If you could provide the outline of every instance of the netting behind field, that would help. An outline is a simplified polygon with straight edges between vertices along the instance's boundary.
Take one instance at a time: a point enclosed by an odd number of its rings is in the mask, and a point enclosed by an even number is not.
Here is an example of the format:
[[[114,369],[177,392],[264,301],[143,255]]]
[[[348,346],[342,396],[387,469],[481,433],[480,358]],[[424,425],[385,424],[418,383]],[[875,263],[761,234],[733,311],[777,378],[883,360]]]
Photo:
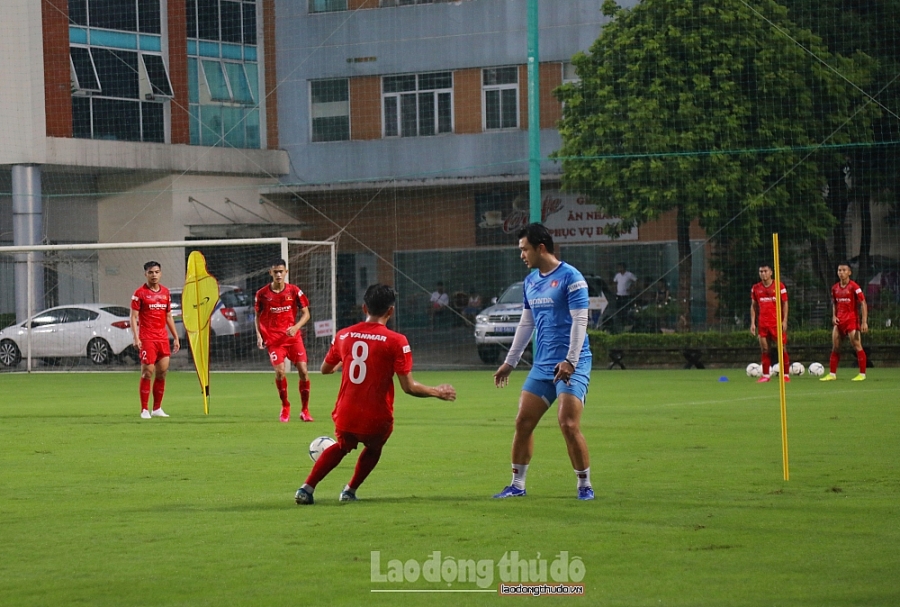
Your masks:
[[[335,245],[334,322],[338,329],[362,319],[362,295],[371,282],[389,282],[399,291],[394,326],[409,335],[417,362],[444,368],[496,363],[509,343],[522,308],[507,304],[507,291],[528,273],[517,252],[517,230],[537,217],[552,230],[559,255],[589,277],[592,328],[617,333],[740,331],[749,336],[750,292],[761,264],[773,261],[772,233],[779,233],[782,281],[789,287],[791,330],[829,328],[836,263],[847,259],[868,298],[871,327],[897,326],[900,307],[900,2],[623,0],[620,6],[598,0],[406,0],[176,0],[52,0],[42,18],[66,39],[45,38],[47,133],[54,149],[75,151],[46,163],[40,176],[43,223],[34,242],[65,243],[287,235]],[[108,265],[86,251],[44,254],[42,304],[107,300]],[[0,240],[10,245],[25,214],[26,189],[0,172]],[[290,249],[293,279],[324,299],[325,266],[317,249]],[[221,262],[224,282],[252,291],[262,279],[253,254],[240,252]],[[9,263],[0,264],[0,314],[10,314],[25,288]],[[6,121],[0,140],[11,147],[24,136]],[[136,258],[128,262],[128,284],[140,282]],[[312,305],[314,321],[327,302],[318,299]],[[254,267],[233,273],[230,263]]]
[[[309,296],[311,319],[303,334],[311,361],[324,357],[333,331],[333,266],[331,245],[275,239],[255,241],[201,241],[163,246],[147,243],[120,248],[100,247],[47,246],[31,252],[6,252],[0,247],[0,271],[3,301],[10,311],[3,315],[5,329],[0,334],[0,370],[95,370],[126,369],[138,363],[130,326],[130,296],[145,280],[143,266],[150,259],[160,263],[163,274],[161,283],[171,291],[173,320],[183,349],[171,357],[172,370],[189,370],[194,367],[181,315],[189,303],[182,300],[187,258],[194,251],[200,251],[206,259],[208,272],[219,281],[219,297],[209,322],[211,370],[267,370],[271,366],[266,352],[257,348],[254,301],[255,291],[272,281],[268,272],[272,262],[287,255],[290,282],[296,283]]]

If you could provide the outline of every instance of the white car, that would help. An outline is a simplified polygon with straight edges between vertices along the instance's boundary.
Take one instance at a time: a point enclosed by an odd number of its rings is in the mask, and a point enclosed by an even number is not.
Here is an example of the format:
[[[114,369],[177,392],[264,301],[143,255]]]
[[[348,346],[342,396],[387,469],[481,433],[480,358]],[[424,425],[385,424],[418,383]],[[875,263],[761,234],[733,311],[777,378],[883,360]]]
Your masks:
[[[64,357],[87,357],[97,365],[109,364],[114,357],[121,360],[127,355],[137,360],[137,355],[133,347],[133,338],[130,328],[130,309],[119,305],[101,304],[74,304],[54,307],[41,312],[24,322],[10,326],[0,331],[0,365],[10,367],[17,366],[28,351],[28,335],[30,326],[30,355],[51,365]]]
[[[478,354],[483,363],[494,364],[500,361],[501,353],[507,351],[512,341],[523,311],[523,282],[512,283],[496,300],[493,305],[479,312],[476,317],[475,328],[475,337]],[[603,315],[608,305],[608,300],[604,292],[607,288],[602,278],[586,274],[585,279],[588,284],[590,326],[597,329],[602,323]]]

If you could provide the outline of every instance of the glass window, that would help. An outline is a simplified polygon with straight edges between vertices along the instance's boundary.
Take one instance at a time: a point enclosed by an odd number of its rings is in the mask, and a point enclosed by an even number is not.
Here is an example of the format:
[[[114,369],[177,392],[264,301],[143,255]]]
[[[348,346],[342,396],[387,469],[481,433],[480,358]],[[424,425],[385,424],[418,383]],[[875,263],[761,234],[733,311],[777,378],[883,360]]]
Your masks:
[[[153,95],[168,97],[173,97],[172,90],[162,57],[158,55],[141,54],[151,87]]]
[[[256,149],[260,148],[260,126],[259,109],[253,109],[246,112],[245,124],[246,126],[246,144],[248,148]]]
[[[115,316],[123,318],[130,318],[130,309],[122,306],[107,306],[100,309],[106,312]]]
[[[198,30],[197,5],[196,0],[187,0],[186,4],[187,20],[187,38],[198,38]]]
[[[165,133],[163,103],[143,102],[141,104],[142,130],[142,141],[149,142],[165,143]]]
[[[88,26],[87,10],[87,0],[69,0],[68,5],[69,21],[70,19],[71,24],[75,25]]]
[[[338,11],[344,11],[348,9],[347,0],[309,0],[309,12],[312,13]]]
[[[160,0],[138,0],[138,27],[140,32],[144,33],[157,34],[161,34],[160,7]]]
[[[203,69],[210,96],[213,101],[230,101],[231,97],[223,69],[222,63],[218,61],[203,60],[201,62]]]
[[[196,58],[188,58],[188,84],[189,102],[194,104],[199,103],[199,88],[198,86],[199,80],[198,63]]]
[[[89,25],[93,27],[136,32],[138,13],[136,0],[89,0]],[[158,10],[158,0],[157,1],[157,12]]]
[[[72,96],[73,118],[73,137],[78,138],[91,138],[92,133],[91,118],[91,101],[90,97]]]
[[[349,83],[347,79],[310,81],[312,128],[312,141],[316,142],[350,140]]]
[[[240,3],[227,0],[222,0],[220,5],[221,17],[221,40],[225,42],[240,43],[243,41],[241,19],[242,21],[242,8]]]
[[[93,126],[92,139],[99,139],[129,141],[141,141],[141,102],[119,99],[91,98],[92,106]]]
[[[497,129],[518,128],[518,67],[506,67],[504,68],[492,68],[483,70],[484,122],[485,130]]]
[[[134,99],[138,99],[139,95],[138,60],[138,54],[135,52],[94,48],[91,53],[94,60],[101,89],[104,96]]]
[[[221,145],[222,121],[221,111],[222,105],[200,105],[200,139],[201,145],[208,146],[214,146]]]
[[[232,63],[226,62],[224,65],[233,96],[234,101],[251,105],[254,101],[246,74],[244,70],[244,65],[239,63]]]
[[[73,83],[73,88],[82,91],[87,91],[100,92],[101,90],[99,82],[91,55],[90,49],[82,47],[70,47],[71,66],[74,73],[75,79]]]
[[[35,328],[64,322],[65,316],[65,310],[55,310],[40,314],[34,317],[31,324],[32,328]]]
[[[243,8],[243,43],[249,45],[257,45],[257,34],[256,5],[254,4],[245,2],[242,6]]]
[[[259,91],[259,82],[258,65],[255,63],[245,63],[244,66],[245,73],[247,77],[250,88],[251,95],[254,100],[260,100]]]
[[[65,311],[66,315],[65,319],[65,323],[84,322],[95,320],[100,314],[94,311],[81,308],[66,308]]]
[[[244,148],[246,144],[243,119],[244,115],[243,108],[238,107],[222,106],[222,120],[224,135],[224,141],[227,147]]]
[[[574,64],[570,62],[563,62],[563,74],[562,79],[564,83],[572,82],[576,82],[580,81],[580,79],[576,72]]]
[[[437,72],[417,75],[389,76],[383,78],[384,137],[401,136],[426,136],[452,132],[452,87],[453,81],[451,72]]]
[[[219,25],[219,0],[197,0],[197,12],[198,38],[208,40],[212,40],[216,41],[220,40]]]

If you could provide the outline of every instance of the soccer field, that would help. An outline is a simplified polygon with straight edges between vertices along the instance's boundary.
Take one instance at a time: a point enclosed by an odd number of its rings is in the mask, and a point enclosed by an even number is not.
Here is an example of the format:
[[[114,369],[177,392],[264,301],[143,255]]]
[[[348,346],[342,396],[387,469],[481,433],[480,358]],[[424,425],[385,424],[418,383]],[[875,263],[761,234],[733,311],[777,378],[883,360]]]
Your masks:
[[[494,389],[489,372],[416,372],[422,383],[450,382],[458,389],[456,403],[397,395],[395,430],[378,467],[359,491],[360,502],[341,504],[336,497],[351,475],[356,452],[318,486],[315,506],[296,507],[292,496],[312,466],[305,450],[314,437],[334,434],[330,414],[339,383],[336,376],[312,375],[312,409],[316,422],[281,424],[272,374],[213,374],[209,417],[204,415],[195,375],[170,373],[164,407],[172,418],[140,420],[137,396],[138,373],[3,375],[0,385],[0,605],[210,606],[215,605],[478,605],[514,601],[496,594],[503,578],[584,584],[584,597],[541,598],[551,604],[699,606],[895,605],[900,603],[900,451],[898,409],[899,370],[877,368],[865,383],[851,383],[849,370],[825,385],[804,375],[787,386],[791,480],[783,481],[778,386],[753,384],[742,371],[595,371],[583,421],[597,500],[575,500],[575,481],[554,416],[549,413],[537,430],[526,499],[493,500],[490,496],[509,482],[509,451],[519,387],[526,374],[515,371],[509,389]]]

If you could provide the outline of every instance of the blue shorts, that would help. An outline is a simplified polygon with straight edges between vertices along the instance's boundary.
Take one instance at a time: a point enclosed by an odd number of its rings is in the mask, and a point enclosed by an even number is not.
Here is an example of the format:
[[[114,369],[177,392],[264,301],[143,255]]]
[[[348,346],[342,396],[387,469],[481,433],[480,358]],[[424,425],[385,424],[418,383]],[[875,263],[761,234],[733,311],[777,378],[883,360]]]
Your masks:
[[[523,385],[522,390],[536,395],[546,402],[549,408],[561,394],[571,394],[575,396],[584,404],[590,380],[589,374],[576,370],[568,382],[560,381],[555,382],[551,379],[534,378],[530,372]]]

